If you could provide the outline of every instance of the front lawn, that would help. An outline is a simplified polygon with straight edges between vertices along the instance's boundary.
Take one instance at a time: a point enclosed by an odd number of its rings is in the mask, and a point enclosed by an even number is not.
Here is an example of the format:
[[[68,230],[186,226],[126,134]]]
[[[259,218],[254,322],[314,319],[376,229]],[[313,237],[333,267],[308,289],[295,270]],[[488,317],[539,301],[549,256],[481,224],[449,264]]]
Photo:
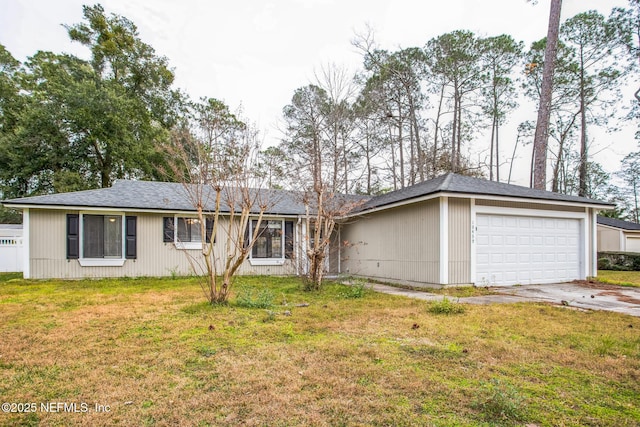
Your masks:
[[[2,276],[0,280],[0,396],[9,412],[0,413],[0,425],[123,425],[269,426],[400,425],[472,426],[481,425],[562,425],[635,426],[640,424],[640,318],[602,311],[586,312],[542,304],[464,306],[462,310],[433,309],[432,303],[359,290],[330,282],[320,293],[304,293],[296,278],[239,278],[240,301],[219,308],[206,305],[196,279],[141,279],[86,281],[32,281]]]
[[[598,270],[598,275],[597,280],[606,283],[627,286],[640,287],[640,271],[622,271],[602,270]]]

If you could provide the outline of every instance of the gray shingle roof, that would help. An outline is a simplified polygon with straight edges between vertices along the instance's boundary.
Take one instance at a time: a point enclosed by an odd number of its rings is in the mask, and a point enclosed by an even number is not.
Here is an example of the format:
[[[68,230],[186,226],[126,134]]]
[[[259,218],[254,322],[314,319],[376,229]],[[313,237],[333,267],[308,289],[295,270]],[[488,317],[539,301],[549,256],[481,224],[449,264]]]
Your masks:
[[[632,222],[611,218],[601,216],[597,216],[597,223],[603,225],[614,227],[626,230],[636,230],[640,231],[640,224]]]
[[[49,206],[90,207],[124,209],[133,209],[179,211],[195,211],[195,205],[190,197],[183,184],[177,183],[138,181],[118,180],[109,188],[30,197],[8,200],[2,203],[9,205],[29,205],[33,206],[42,205]],[[269,200],[268,214],[297,215],[304,213],[304,207],[301,196],[297,193],[283,190],[262,190],[266,200]],[[212,210],[215,203],[215,194],[212,189],[202,197],[206,210]],[[228,206],[223,204],[222,211],[228,212]]]
[[[90,207],[122,209],[133,209],[179,211],[195,211],[194,204],[190,199],[183,185],[179,183],[118,180],[109,188],[22,198],[4,201],[5,205]],[[499,196],[600,205],[607,207],[612,205],[605,202],[574,196],[566,195],[503,183],[449,173],[439,177],[402,189],[371,198],[367,196],[348,196],[344,199],[336,199],[339,203],[361,201],[366,203],[354,203],[357,207],[354,213],[360,212],[441,192],[474,195]],[[300,215],[305,213],[302,193],[284,190],[260,190],[270,205],[267,214]],[[215,197],[212,190],[210,195],[202,198],[205,202],[206,210],[213,210]],[[222,206],[222,212],[228,212],[228,206]]]
[[[581,197],[562,194],[509,184],[490,181],[483,179],[475,178],[452,173],[447,173],[436,178],[408,187],[372,198],[361,207],[360,211],[364,211],[441,192],[477,195],[497,196],[544,200],[571,202],[610,206],[609,203]]]

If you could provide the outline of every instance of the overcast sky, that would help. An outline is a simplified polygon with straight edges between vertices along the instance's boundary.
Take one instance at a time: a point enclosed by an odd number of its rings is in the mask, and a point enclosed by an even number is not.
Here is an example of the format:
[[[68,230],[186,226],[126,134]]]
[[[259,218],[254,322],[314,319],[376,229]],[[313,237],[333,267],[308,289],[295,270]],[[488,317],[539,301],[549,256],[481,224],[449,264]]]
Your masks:
[[[453,30],[466,29],[483,36],[509,34],[527,45],[545,36],[549,11],[549,0],[539,0],[535,6],[526,0],[242,0],[231,1],[205,0],[102,0],[106,12],[125,16],[138,26],[141,39],[155,48],[156,52],[167,57],[176,75],[176,86],[195,99],[204,96],[222,99],[233,109],[242,104],[246,117],[258,124],[268,144],[276,143],[280,136],[278,125],[283,107],[290,102],[294,90],[311,82],[321,66],[333,63],[356,70],[362,58],[349,43],[368,24],[375,29],[377,42],[382,48],[392,49],[424,45],[429,39]],[[82,21],[82,4],[95,4],[78,0],[0,0],[0,42],[21,62],[39,50],[71,53],[88,58],[87,52],[69,41],[62,24],[73,24]],[[610,172],[614,171],[622,156],[638,149],[631,132],[625,134],[599,136],[594,151]],[[583,11],[596,9],[607,16],[614,6],[627,7],[627,0],[563,0],[562,20]],[[503,155],[509,154],[508,142],[516,138],[505,131],[502,136],[505,145]],[[526,186],[528,172],[520,171],[517,182]],[[518,119],[512,119],[511,127],[516,128]]]

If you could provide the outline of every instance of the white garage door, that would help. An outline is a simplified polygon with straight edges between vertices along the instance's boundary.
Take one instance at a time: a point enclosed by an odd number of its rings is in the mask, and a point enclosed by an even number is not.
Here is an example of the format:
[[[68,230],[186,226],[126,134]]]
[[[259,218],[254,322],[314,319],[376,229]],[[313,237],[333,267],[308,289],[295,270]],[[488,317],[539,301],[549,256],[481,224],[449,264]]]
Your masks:
[[[580,223],[578,219],[549,218],[477,214],[476,261],[476,285],[485,285],[538,284],[571,281],[580,277]]]
[[[640,237],[627,237],[626,244],[626,251],[629,252],[635,252],[640,253]]]

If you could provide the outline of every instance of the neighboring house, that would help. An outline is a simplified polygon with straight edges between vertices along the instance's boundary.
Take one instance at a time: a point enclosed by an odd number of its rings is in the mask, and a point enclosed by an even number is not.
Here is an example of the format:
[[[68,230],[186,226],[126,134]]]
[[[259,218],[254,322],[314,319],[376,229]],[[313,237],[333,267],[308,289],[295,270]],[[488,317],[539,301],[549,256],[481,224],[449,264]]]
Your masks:
[[[598,245],[598,252],[633,252],[640,253],[640,224],[607,217],[597,216],[597,223]]]
[[[23,233],[23,226],[20,224],[0,224],[0,272],[21,272],[23,269],[24,256],[23,249],[23,241],[22,237]]]
[[[328,271],[387,281],[420,285],[456,285],[460,284],[499,285],[562,282],[597,275],[596,230],[597,211],[614,207],[603,202],[462,176],[450,173],[414,186],[363,200],[350,214],[341,219],[334,236],[334,250],[329,256]],[[201,239],[197,231],[195,213],[180,184],[154,182],[116,181],[111,188],[7,200],[4,205],[23,210],[26,247],[24,276],[38,278],[61,277],[67,278],[185,274],[191,272],[184,250],[196,255]],[[306,239],[304,206],[296,193],[280,190],[263,190],[274,203],[266,214],[262,237],[241,270],[241,274],[298,274],[304,264],[294,261],[304,259],[302,244]],[[217,256],[223,256],[223,244],[213,243]]]

